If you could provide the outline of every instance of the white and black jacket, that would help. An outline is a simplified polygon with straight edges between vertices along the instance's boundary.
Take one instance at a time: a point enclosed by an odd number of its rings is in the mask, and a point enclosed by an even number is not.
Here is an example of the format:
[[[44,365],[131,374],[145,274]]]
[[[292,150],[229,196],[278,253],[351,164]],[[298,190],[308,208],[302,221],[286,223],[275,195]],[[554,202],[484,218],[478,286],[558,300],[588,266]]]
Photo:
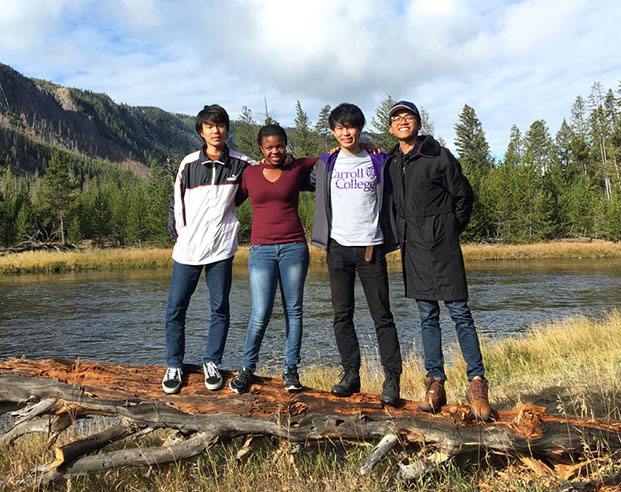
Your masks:
[[[257,164],[252,159],[225,146],[220,158],[213,162],[205,153],[205,148],[187,155],[181,162],[175,182],[169,214],[169,228],[171,236],[176,241],[172,256],[176,262],[189,265],[202,265],[230,258],[234,255],[237,249],[237,236],[239,225],[235,210],[235,197],[243,172],[248,165]]]

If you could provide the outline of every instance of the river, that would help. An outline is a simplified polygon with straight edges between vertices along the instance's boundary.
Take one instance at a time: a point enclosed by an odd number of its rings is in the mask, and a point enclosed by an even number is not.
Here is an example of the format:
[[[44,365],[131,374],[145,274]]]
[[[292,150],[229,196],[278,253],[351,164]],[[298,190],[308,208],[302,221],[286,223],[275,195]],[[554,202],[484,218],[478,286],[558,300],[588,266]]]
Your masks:
[[[169,270],[92,272],[46,275],[5,275],[0,278],[0,357],[93,359],[123,362],[163,364],[165,351],[163,322],[170,277]],[[501,261],[471,262],[467,264],[471,306],[480,337],[486,341],[523,334],[529,325],[544,323],[576,315],[599,316],[621,305],[621,259],[584,259],[578,260]],[[305,317],[302,364],[338,364],[338,358],[331,326],[332,317],[327,269],[322,265],[311,267],[305,289]],[[250,311],[250,298],[246,265],[235,265],[231,298],[231,326],[223,362],[223,368],[237,369],[241,361],[244,337]],[[392,304],[404,356],[414,351],[420,353],[418,314],[414,301],[404,298],[400,271],[390,271],[390,284]],[[187,317],[185,363],[200,363],[209,317],[206,285],[202,281],[193,297]],[[262,346],[260,364],[281,365],[284,349],[284,322],[281,305],[278,300]],[[361,287],[357,281],[355,320],[360,341],[367,358],[376,359],[374,332]],[[446,344],[454,344],[456,339],[452,322],[442,306],[443,335]]]

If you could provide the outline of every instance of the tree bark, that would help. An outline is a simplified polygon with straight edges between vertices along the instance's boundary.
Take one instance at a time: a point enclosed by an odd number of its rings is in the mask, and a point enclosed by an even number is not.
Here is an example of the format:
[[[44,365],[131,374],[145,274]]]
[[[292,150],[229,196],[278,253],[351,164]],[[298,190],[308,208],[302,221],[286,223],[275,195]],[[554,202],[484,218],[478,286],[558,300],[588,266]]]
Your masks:
[[[90,452],[107,444],[104,432],[94,440],[99,444],[90,448],[83,442],[61,448],[63,459],[49,473],[48,477],[59,477],[58,473],[77,473],[96,472],[115,467],[168,462],[201,453],[212,439],[223,441],[240,436],[266,435],[301,443],[316,440],[376,441],[388,435],[395,436],[387,440],[395,445],[397,436],[404,444],[419,443],[436,448],[448,456],[480,449],[506,454],[555,458],[582,455],[590,450],[607,449],[610,453],[621,448],[621,422],[597,419],[584,419],[546,414],[545,408],[525,404],[511,411],[496,412],[494,423],[475,421],[467,406],[458,404],[447,405],[436,415],[420,411],[415,402],[405,401],[397,408],[384,406],[376,394],[359,393],[347,398],[339,398],[326,391],[307,388],[298,393],[286,393],[279,379],[257,378],[249,393],[238,395],[226,389],[213,392],[205,389],[201,366],[185,366],[182,389],[178,395],[165,395],[161,389],[161,378],[165,371],[165,367],[84,361],[36,361],[13,359],[0,363],[0,402],[4,404],[54,399],[37,409],[56,416],[68,416],[72,421],[90,415],[114,416],[131,422],[130,429],[109,431],[115,436],[129,435],[141,428],[169,428],[194,435],[178,446],[119,451],[86,456]],[[233,374],[223,371],[225,381]],[[381,458],[384,449],[378,449]]]

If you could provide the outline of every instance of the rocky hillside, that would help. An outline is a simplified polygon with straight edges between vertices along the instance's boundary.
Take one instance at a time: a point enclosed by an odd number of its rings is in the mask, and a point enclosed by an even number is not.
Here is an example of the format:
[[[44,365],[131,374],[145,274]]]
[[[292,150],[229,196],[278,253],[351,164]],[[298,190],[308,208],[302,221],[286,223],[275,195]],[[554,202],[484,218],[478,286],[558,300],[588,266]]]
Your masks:
[[[17,174],[40,174],[53,149],[61,148],[83,156],[86,162],[93,160],[109,161],[142,174],[153,162],[164,163],[168,157],[178,162],[181,157],[199,146],[200,140],[188,123],[188,116],[172,114],[155,107],[134,107],[116,103],[106,95],[62,86],[41,80],[27,78],[6,65],[0,64],[0,165],[8,165]]]

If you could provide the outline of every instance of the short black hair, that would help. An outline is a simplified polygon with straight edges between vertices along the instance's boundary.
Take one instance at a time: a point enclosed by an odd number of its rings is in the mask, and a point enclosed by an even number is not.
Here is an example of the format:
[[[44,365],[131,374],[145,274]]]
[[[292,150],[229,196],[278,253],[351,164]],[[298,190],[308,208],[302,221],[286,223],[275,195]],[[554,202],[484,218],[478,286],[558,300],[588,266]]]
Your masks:
[[[365,118],[363,113],[359,107],[353,104],[346,103],[342,103],[332,110],[329,116],[329,123],[331,130],[335,129],[336,124],[347,126],[352,126],[361,129],[365,126]]]
[[[225,124],[228,133],[230,124],[229,116],[225,109],[219,105],[214,104],[212,105],[205,105],[203,109],[196,116],[195,126],[196,132],[200,135],[202,135],[202,125],[207,123],[220,124]]]
[[[260,148],[262,145],[263,138],[274,136],[281,136],[284,140],[285,145],[287,145],[287,136],[285,131],[280,125],[276,124],[269,124],[264,126],[258,131],[257,141]]]

